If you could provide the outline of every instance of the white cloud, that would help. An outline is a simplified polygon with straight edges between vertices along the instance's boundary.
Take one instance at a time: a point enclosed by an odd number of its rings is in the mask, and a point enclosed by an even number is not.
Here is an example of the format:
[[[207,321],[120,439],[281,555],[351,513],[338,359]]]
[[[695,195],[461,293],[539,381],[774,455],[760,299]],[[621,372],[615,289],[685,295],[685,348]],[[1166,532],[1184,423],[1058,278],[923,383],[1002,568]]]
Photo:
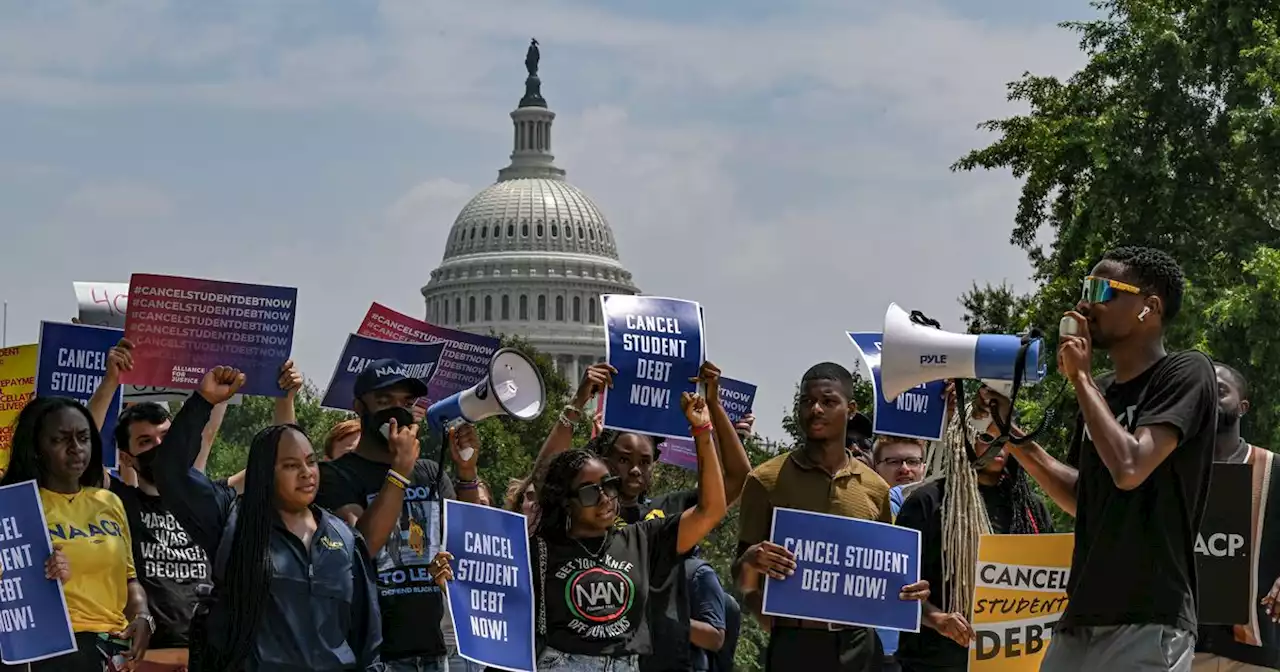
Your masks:
[[[98,220],[113,223],[165,219],[173,213],[174,205],[170,197],[163,191],[150,185],[124,181],[113,181],[82,186],[68,196],[65,203],[66,217],[92,221]]]
[[[452,225],[453,218],[477,190],[469,186],[446,178],[433,178],[417,184],[393,203],[387,210],[387,219],[394,227],[414,230],[416,234],[426,230],[433,230],[446,221]]]

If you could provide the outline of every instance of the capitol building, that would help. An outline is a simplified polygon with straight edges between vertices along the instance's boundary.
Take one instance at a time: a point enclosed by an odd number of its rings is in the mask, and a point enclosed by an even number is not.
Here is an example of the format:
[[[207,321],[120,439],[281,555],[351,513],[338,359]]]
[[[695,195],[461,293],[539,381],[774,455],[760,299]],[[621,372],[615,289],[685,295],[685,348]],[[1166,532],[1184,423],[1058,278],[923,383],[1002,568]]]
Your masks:
[[[600,294],[639,294],[629,271],[620,262],[615,238],[604,215],[586,194],[565,180],[565,170],[556,166],[552,152],[552,127],[555,116],[541,94],[537,67],[540,56],[535,40],[526,55],[528,75],[518,108],[510,113],[514,129],[510,164],[499,171],[497,181],[472,198],[456,217],[447,239],[442,260],[423,289],[427,322],[475,333],[509,334],[524,337],[540,351],[549,355],[572,387],[587,366],[603,360],[605,346]]]

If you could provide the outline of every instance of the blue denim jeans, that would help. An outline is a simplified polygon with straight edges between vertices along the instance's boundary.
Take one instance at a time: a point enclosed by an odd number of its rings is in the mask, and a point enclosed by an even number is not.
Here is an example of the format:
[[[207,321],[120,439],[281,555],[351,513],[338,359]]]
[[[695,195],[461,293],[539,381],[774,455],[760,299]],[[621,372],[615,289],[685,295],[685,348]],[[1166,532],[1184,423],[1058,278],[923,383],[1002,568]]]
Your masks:
[[[396,660],[384,661],[384,671],[389,672],[449,672],[447,657],[411,657]]]
[[[479,664],[468,660],[455,653],[448,659],[447,664],[448,668],[447,672],[484,672],[485,666]]]
[[[538,672],[638,672],[639,665],[637,656],[620,657],[608,657],[566,653],[547,647],[538,658],[537,665]]]

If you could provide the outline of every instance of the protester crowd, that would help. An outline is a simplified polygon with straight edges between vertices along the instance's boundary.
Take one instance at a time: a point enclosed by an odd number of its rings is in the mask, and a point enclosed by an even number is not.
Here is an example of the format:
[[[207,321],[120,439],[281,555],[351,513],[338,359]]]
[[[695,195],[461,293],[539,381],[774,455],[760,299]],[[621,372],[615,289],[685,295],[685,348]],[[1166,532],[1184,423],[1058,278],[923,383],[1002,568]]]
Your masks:
[[[1176,262],[1156,249],[1122,248],[1107,254],[1084,280],[1081,301],[1065,315],[1077,328],[1063,331],[1056,359],[1080,406],[1066,464],[1053,457],[1018,427],[1008,399],[989,387],[947,386],[948,430],[939,443],[874,433],[852,399],[855,379],[845,366],[817,363],[801,376],[796,418],[804,439],[797,447],[753,467],[742,442],[753,430],[750,415],[735,423],[719,400],[720,369],[706,361],[698,377],[706,395],[686,394],[679,400],[697,451],[697,488],[651,497],[661,438],[597,428],[587,447],[572,447],[575,426],[598,421],[585,409],[617,372],[606,362],[590,366],[538,452],[533,471],[497,494],[477,476],[476,461],[485,449],[471,425],[451,431],[449,465],[422,458],[418,432],[426,386],[393,361],[372,362],[355,379],[353,419],[336,425],[318,446],[295,421],[293,401],[304,379],[290,361],[280,370],[274,419],[255,436],[241,473],[214,481],[203,470],[228,402],[245,383],[245,374],[230,367],[213,368],[175,414],[154,402],[128,405],[113,429],[122,467],[118,475],[105,472],[101,428],[122,376],[132,368],[135,346],[125,339],[109,352],[104,379],[88,405],[58,397],[36,397],[23,409],[14,428],[11,461],[0,485],[36,480],[54,548],[45,573],[62,584],[79,651],[28,665],[32,671],[100,672],[122,659],[131,668],[157,670],[479,670],[460,655],[445,601],[455,567],[435,536],[444,499],[505,508],[526,516],[533,575],[538,670],[573,672],[731,671],[743,611],[770,633],[763,668],[780,671],[967,670],[973,637],[975,573],[979,536],[1052,534],[1055,524],[1033,483],[1076,521],[1067,604],[1043,659],[1042,670],[1260,670],[1280,668],[1280,568],[1270,550],[1255,567],[1252,619],[1236,626],[1201,626],[1195,547],[1214,461],[1252,464],[1257,499],[1265,500],[1274,478],[1272,454],[1240,436],[1240,419],[1248,410],[1248,384],[1238,370],[1195,351],[1166,353],[1163,332],[1179,313],[1185,282]],[[793,552],[770,541],[773,513],[778,507],[893,524],[920,531],[920,581],[892,588],[898,599],[922,603],[918,634],[763,615],[764,580],[789,581],[797,565]],[[699,555],[699,546],[736,505],[739,543],[730,586]],[[570,597],[570,570],[592,571],[604,594],[616,588],[624,599],[585,604]],[[1107,352],[1113,372],[1094,377],[1093,351]]]

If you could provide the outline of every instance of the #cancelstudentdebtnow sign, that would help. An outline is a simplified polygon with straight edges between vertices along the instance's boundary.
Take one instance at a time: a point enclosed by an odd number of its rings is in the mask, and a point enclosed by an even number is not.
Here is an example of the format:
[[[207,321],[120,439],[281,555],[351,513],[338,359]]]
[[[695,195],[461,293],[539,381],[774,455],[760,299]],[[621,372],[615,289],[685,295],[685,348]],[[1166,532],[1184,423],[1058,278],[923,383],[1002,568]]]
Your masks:
[[[722,404],[731,421],[735,423],[751,412],[757,387],[752,384],[728,378],[721,377],[719,395]],[[697,465],[696,446],[691,438],[669,438],[661,446],[660,461],[691,470],[696,470]]]
[[[0,487],[0,661],[12,665],[37,661],[76,651],[76,645],[61,585],[45,576],[45,563],[53,551],[38,490],[35,480]]]
[[[788,549],[795,555],[796,569],[793,575],[781,580],[765,578],[762,612],[768,615],[801,619],[851,626],[861,626],[918,632],[920,627],[920,602],[899,600],[899,592],[903,587],[919,581],[920,535],[918,531],[885,523],[785,508],[774,508],[771,541]]]
[[[404,367],[399,374],[408,378],[416,378],[428,383],[438,372],[438,365],[446,346],[444,342],[435,343],[393,342],[352,334],[348,339],[322,401],[323,407],[342,410],[353,410],[354,385],[358,376],[369,364],[380,359],[394,359]]]
[[[18,415],[35,393],[35,378],[38,350],[38,344],[25,345],[0,348],[0,479],[8,468],[13,429]]]
[[[1198,621],[1203,624],[1218,625],[1249,624],[1253,605],[1251,598],[1251,578],[1253,574],[1252,541],[1252,502],[1253,478],[1251,465],[1215,462],[1212,469],[1209,492],[1204,515],[1194,548],[1196,555],[1199,590]]]
[[[876,404],[873,420],[873,431],[877,434],[901,436],[933,441],[941,440],[946,420],[945,381],[938,381],[918,386],[900,395],[892,401],[885,401],[879,391],[882,383],[880,369],[882,334],[878,332],[846,332],[859,352],[860,356],[872,375],[873,394]]]
[[[106,370],[107,352],[121,340],[121,329],[77,324],[41,322],[35,393],[37,397],[66,396],[87,405],[101,383]],[[103,450],[102,457],[103,466],[109,469],[117,468],[117,454],[114,442],[114,431],[121,406],[121,392],[118,388],[110,403],[105,420],[100,430]]]
[[[705,357],[701,308],[697,302],[671,298],[625,295],[605,295],[601,297],[605,321],[607,361],[618,371],[613,377],[613,387],[605,390],[603,423],[606,428],[672,438],[691,437],[688,421],[681,407],[681,393],[697,391],[697,384],[689,381],[697,376]]]
[[[445,346],[434,375],[428,385],[428,395],[418,402],[423,405],[428,405],[473,386],[489,374],[489,364],[494,354],[502,345],[498,338],[469,333],[438,326],[403,314],[375,302],[370,308],[357,332],[358,335],[386,341],[435,344],[442,342]]]
[[[980,536],[975,583],[973,626],[976,636],[970,647],[969,672],[1033,672],[1038,670],[1052,634],[1053,625],[1059,620],[1067,605],[1066,589],[1074,544],[1074,534],[1015,535],[993,535]]]
[[[452,500],[445,500],[445,548],[453,557],[451,564],[455,579],[448,585],[447,599],[455,630],[459,654],[475,663],[505,670],[531,672],[535,669],[534,611],[532,578],[526,518],[522,515],[495,508]]]
[[[126,383],[196,390],[206,371],[221,365],[237,368],[247,376],[242,394],[279,397],[285,394],[278,384],[280,369],[289,358],[292,345],[297,293],[296,288],[228,282],[159,275],[135,274],[131,277],[125,334],[134,344],[133,369],[122,377]]]

